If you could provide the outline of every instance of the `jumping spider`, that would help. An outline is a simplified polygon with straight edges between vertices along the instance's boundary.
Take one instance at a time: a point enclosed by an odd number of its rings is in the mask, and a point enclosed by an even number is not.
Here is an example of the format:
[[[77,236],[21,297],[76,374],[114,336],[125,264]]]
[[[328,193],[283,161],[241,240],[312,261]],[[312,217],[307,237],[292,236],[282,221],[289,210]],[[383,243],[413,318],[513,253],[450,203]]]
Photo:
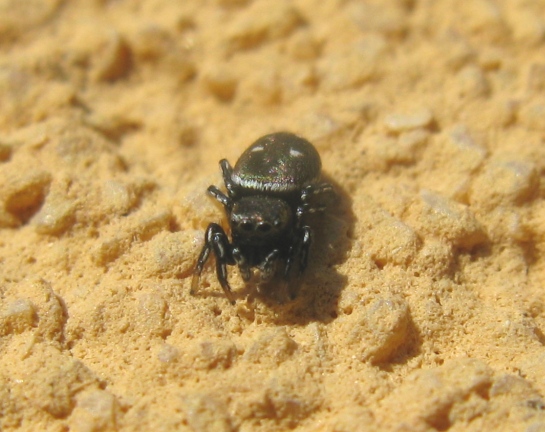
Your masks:
[[[319,154],[310,142],[291,133],[280,132],[263,136],[253,143],[241,156],[233,168],[225,158],[220,161],[227,195],[211,184],[208,188],[208,193],[223,205],[228,218],[232,241],[218,223],[210,223],[206,231],[204,244],[194,271],[191,287],[192,294],[197,287],[200,275],[211,251],[215,254],[217,277],[230,303],[235,303],[227,277],[227,265],[238,265],[242,278],[247,282],[252,276],[251,268],[257,267],[260,271],[262,280],[267,281],[274,275],[279,261],[284,263],[282,277],[288,282],[294,261],[298,260],[300,274],[307,268],[309,250],[313,235],[312,229],[306,224],[306,215],[326,209],[321,197],[334,192],[330,183],[320,182],[321,162]],[[297,293],[290,287],[290,297],[294,299]]]

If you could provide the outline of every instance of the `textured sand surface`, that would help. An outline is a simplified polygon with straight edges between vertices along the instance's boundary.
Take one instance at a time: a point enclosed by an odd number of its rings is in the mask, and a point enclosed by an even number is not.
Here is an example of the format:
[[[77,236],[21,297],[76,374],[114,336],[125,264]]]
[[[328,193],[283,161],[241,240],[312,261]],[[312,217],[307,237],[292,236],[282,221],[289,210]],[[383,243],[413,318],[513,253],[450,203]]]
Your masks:
[[[544,431],[545,427],[545,0],[185,0],[0,0],[0,430],[42,431],[284,431]],[[289,302],[279,289],[259,290],[254,283],[244,284],[236,268],[229,268],[237,304],[229,305],[209,265],[194,296],[189,294],[191,275],[207,223],[222,220],[222,212],[204,192],[209,184],[222,185],[217,161],[224,157],[234,163],[245,148],[262,134],[289,129],[313,142],[321,153],[326,178],[334,183],[339,199],[319,220],[310,265],[297,299]]]

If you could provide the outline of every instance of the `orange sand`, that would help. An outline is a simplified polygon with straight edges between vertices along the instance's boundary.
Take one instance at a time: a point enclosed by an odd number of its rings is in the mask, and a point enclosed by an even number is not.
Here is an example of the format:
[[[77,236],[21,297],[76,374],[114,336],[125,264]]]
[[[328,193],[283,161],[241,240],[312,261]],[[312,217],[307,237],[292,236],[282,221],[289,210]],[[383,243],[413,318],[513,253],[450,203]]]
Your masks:
[[[545,0],[295,0],[139,0],[0,0],[0,429],[71,431],[150,430],[237,431],[545,431],[545,84]],[[224,156],[234,163],[243,150],[260,135],[286,129],[310,139],[321,152],[326,177],[335,184],[340,201],[321,219],[308,270],[297,299],[288,303],[279,292],[260,292],[254,284],[244,285],[236,269],[229,269],[238,304],[230,306],[209,266],[194,297],[189,294],[190,277],[207,223],[222,220],[221,210],[204,194],[208,184],[221,184],[217,161]]]

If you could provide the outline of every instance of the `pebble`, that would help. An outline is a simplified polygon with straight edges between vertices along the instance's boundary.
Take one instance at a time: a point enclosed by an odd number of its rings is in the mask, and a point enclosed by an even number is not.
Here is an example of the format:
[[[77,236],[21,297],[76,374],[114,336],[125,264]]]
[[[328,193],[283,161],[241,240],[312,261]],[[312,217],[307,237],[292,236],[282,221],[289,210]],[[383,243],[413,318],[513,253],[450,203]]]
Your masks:
[[[387,115],[384,120],[384,123],[388,131],[397,134],[403,132],[421,128],[426,128],[434,121],[434,117],[430,109],[426,108],[420,108],[422,109],[417,109],[409,113],[396,113]]]
[[[183,398],[183,402],[187,423],[192,431],[197,432],[206,432],[210,431],[219,432],[229,432],[238,430],[233,424],[226,406],[220,399],[211,394],[196,393],[190,394],[186,393]]]
[[[540,45],[545,39],[545,20],[543,16],[543,9],[538,6],[538,2],[535,3],[531,2],[527,3],[523,2],[514,2],[513,5],[509,4],[508,23],[511,33],[515,40],[526,45]],[[532,6],[537,6],[534,10]]]
[[[545,93],[545,63],[531,63],[528,73],[527,82],[527,89],[530,95],[538,93]]]
[[[304,23],[302,17],[289,1],[281,0],[273,3],[263,2],[255,2],[247,8],[240,12],[235,21],[226,29],[225,48],[227,53],[231,54],[241,50],[246,50],[256,48],[261,45],[276,39],[283,38],[287,36]]]
[[[137,202],[138,196],[133,186],[113,180],[108,180],[101,184],[101,205],[103,208],[104,213],[112,213],[116,215],[127,215],[131,209],[133,209]]]
[[[379,32],[388,36],[399,37],[403,36],[407,29],[409,21],[408,12],[408,8],[403,8],[403,2],[352,2],[348,3],[344,10],[348,17],[364,32]]]
[[[487,402],[480,394],[493,383],[493,371],[481,361],[474,359],[457,359],[448,361],[442,366],[430,369],[419,369],[410,375],[391,393],[382,401],[378,421],[385,430],[445,430],[460,421],[460,425],[466,424],[463,417],[465,404],[471,404],[476,417],[485,414]],[[389,417],[389,425],[381,421],[381,417],[393,411],[397,413],[394,417]]]
[[[471,248],[478,244],[486,241],[486,235],[482,226],[468,207],[428,190],[422,190],[420,194],[421,201],[414,207],[415,212],[410,219],[413,226],[418,226],[417,230],[421,235],[426,236],[436,237],[449,242],[455,246],[463,248]]]
[[[4,207],[6,211],[11,217],[11,226],[15,226],[27,223],[40,209],[47,194],[49,186],[51,182],[51,175],[47,171],[36,170],[33,172],[11,173],[8,178],[4,177],[1,181],[0,192],[0,202],[4,202]]]
[[[92,389],[84,391],[77,395],[77,400],[76,405],[68,420],[71,429],[80,432],[92,432],[112,430],[117,430],[118,422],[122,413],[118,402],[115,396],[111,393],[107,391],[99,389]]]
[[[189,358],[189,362],[193,368],[204,370],[210,370],[217,369],[221,370],[230,368],[237,359],[238,353],[235,344],[227,340],[194,340],[189,343],[183,348],[182,355]]]
[[[180,356],[180,351],[175,347],[169,344],[164,344],[161,348],[157,355],[158,360],[166,364],[172,363],[177,360]]]
[[[379,135],[365,138],[361,143],[361,151],[365,153],[369,169],[381,172],[386,172],[392,168],[392,166],[397,164],[408,165],[413,164],[418,161],[420,150],[427,143],[429,135],[428,131],[421,129],[410,130],[412,131],[403,132],[397,137]]]
[[[238,82],[238,80],[228,69],[217,64],[213,64],[208,67],[201,67],[201,80],[206,90],[218,100],[222,102],[230,102],[234,97],[236,93]]]
[[[40,337],[50,342],[60,341],[63,336],[63,330],[66,319],[65,310],[60,299],[47,282],[39,278],[26,279],[19,283],[11,286],[4,291],[3,303],[7,305],[0,314],[0,334],[4,335],[21,333],[25,331],[34,331],[36,337]]]
[[[240,86],[237,92],[237,100],[245,104],[254,104],[262,106],[271,106],[281,104],[283,95],[282,81],[280,76],[275,70],[263,71],[262,73],[250,76],[240,82]]]
[[[5,162],[7,161],[11,158],[13,150],[12,146],[6,143],[0,141],[0,162]]]
[[[318,62],[318,66],[317,71],[321,89],[328,91],[335,91],[358,88],[376,77],[379,73],[379,62],[387,44],[385,40],[377,35],[372,36],[368,36],[358,43],[347,46],[341,50],[329,53],[324,53]]]
[[[170,277],[175,277],[181,274],[187,274],[192,271],[195,262],[195,258],[199,252],[194,241],[195,234],[202,238],[202,231],[185,230],[178,232],[163,232],[154,237],[150,242],[153,257],[150,261],[146,256],[142,258],[147,260],[145,271],[147,274],[163,278]]]
[[[164,337],[170,333],[171,329],[169,308],[161,293],[153,293],[144,293],[138,296],[138,312],[134,324],[136,329],[139,333],[148,335],[150,337]]]
[[[350,346],[356,356],[363,361],[369,361],[375,364],[387,362],[392,360],[406,341],[409,335],[410,321],[409,308],[407,303],[400,295],[392,293],[379,296],[374,296],[361,300],[361,305],[356,306],[349,317],[347,317],[343,325],[346,336],[346,344]]]
[[[273,330],[268,330],[261,333],[256,340],[247,350],[243,355],[243,359],[253,363],[261,363],[262,359],[267,359],[267,363],[272,359],[277,366],[288,359],[297,351],[298,345],[293,339],[289,337],[284,326]]]
[[[475,98],[488,96],[490,92],[490,85],[483,71],[477,65],[468,65],[463,68],[460,71],[457,75],[457,85],[454,89],[460,97]]]
[[[94,61],[91,68],[91,77],[98,81],[106,81],[110,82],[122,78],[128,74],[131,68],[132,60],[132,55],[130,47],[126,40],[116,31],[111,31],[106,37],[102,44],[96,50],[94,54]]]
[[[37,232],[41,234],[58,235],[63,233],[70,229],[75,221],[76,204],[72,201],[58,194],[49,194],[44,204],[38,213],[32,218],[32,223],[35,227]]]
[[[301,30],[292,35],[287,42],[287,52],[292,58],[298,61],[309,61],[317,59],[319,57],[322,50],[322,45],[309,31]]]
[[[464,161],[469,159],[470,163],[467,169],[473,170],[479,166],[487,155],[487,150],[476,142],[472,135],[464,125],[457,125],[451,129],[448,135],[448,142],[458,148],[464,154]]]
[[[9,392],[18,401],[17,408],[24,412],[31,413],[38,418],[67,418],[72,412],[76,404],[76,396],[87,388],[98,388],[99,382],[95,375],[81,362],[51,343],[39,343],[39,338],[34,338],[32,348],[26,353],[17,353],[18,362],[3,362],[3,373],[9,377]]]
[[[0,315],[0,335],[4,336],[10,334],[18,334],[31,329],[36,326],[38,317],[35,305],[29,300],[25,298],[21,298],[15,300],[8,304],[2,311]]]
[[[491,160],[484,168],[481,173],[474,181],[471,189],[470,198],[470,202],[486,209],[492,209],[502,204],[507,205],[521,205],[534,199],[539,185],[539,178],[534,164],[523,160],[511,159],[513,160]]]
[[[392,216],[375,204],[368,202],[366,204],[366,211],[357,214],[363,215],[359,221],[359,227],[362,231],[363,241],[367,245],[368,252],[379,268],[389,264],[405,266],[412,262],[418,251],[421,244],[417,234],[411,227],[400,220]]]
[[[143,242],[149,240],[161,231],[168,230],[171,219],[171,214],[168,210],[149,216],[144,216],[138,215],[140,219],[134,220],[124,220],[109,229],[114,232],[105,239],[100,240],[92,254],[94,261],[100,265],[106,265],[119,257],[128,251],[132,244],[137,241]]]
[[[536,103],[531,103],[525,104],[519,109],[517,120],[523,125],[533,130],[538,131],[545,131],[545,103],[538,102]]]

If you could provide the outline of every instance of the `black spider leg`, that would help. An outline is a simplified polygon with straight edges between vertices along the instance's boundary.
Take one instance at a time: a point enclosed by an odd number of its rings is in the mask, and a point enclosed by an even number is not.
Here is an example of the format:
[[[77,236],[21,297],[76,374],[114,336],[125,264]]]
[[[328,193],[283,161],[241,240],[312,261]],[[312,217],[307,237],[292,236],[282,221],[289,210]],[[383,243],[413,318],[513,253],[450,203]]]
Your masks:
[[[249,281],[251,277],[251,273],[249,264],[247,260],[238,247],[232,247],[232,255],[234,260],[237,264],[241,273],[241,275],[244,281]]]
[[[277,262],[280,255],[280,249],[274,249],[267,255],[263,261],[259,266],[261,274],[261,281],[268,281],[272,278],[275,273],[276,267]]]
[[[309,226],[304,226],[298,230],[297,237],[289,249],[285,267],[283,277],[286,282],[289,282],[291,269],[296,258],[299,258],[299,274],[302,274],[305,270],[308,264],[309,251],[313,240],[313,232]],[[290,298],[293,299],[297,296],[297,292],[298,284],[290,284],[288,287]]]
[[[300,199],[301,204],[299,206],[296,211],[296,226],[299,227],[302,225],[302,220],[305,215],[309,213],[321,212],[326,209],[326,205],[318,203],[317,205],[310,202],[311,198],[318,197],[318,202],[320,197],[326,194],[334,194],[333,187],[329,183],[311,184],[303,188],[301,192]]]
[[[220,161],[220,166],[222,170],[224,183],[227,190],[230,198],[234,198],[236,195],[235,189],[235,185],[232,179],[233,168],[230,164],[225,158]]]
[[[206,231],[205,238],[205,243],[201,251],[194,273],[191,286],[191,293],[192,295],[197,287],[199,278],[205,264],[209,257],[211,251],[213,251],[216,259],[216,269],[217,277],[227,297],[231,304],[235,304],[230,286],[227,279],[227,265],[234,265],[235,261],[232,255],[231,248],[228,238],[221,226],[215,223],[210,223]]]
[[[227,213],[229,214],[231,211],[233,204],[233,203],[231,198],[227,196],[215,186],[213,185],[212,185],[208,187],[207,192],[224,206]]]

